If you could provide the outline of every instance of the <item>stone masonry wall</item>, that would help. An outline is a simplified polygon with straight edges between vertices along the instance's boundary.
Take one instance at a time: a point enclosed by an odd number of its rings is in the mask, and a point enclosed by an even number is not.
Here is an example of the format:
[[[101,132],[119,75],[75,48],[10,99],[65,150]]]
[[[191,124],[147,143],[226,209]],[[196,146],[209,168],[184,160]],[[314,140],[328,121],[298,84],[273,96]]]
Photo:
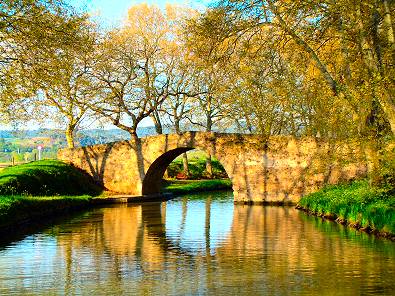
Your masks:
[[[140,195],[144,193],[154,193],[159,191],[161,178],[167,166],[175,157],[188,150],[196,148],[209,152],[221,162],[232,182],[235,202],[249,203],[264,202],[297,202],[303,194],[315,191],[328,183],[334,184],[344,180],[355,179],[366,175],[368,170],[368,164],[365,153],[357,144],[341,142],[333,143],[319,141],[313,138],[272,137],[269,142],[265,144],[258,135],[225,134],[198,132],[189,132],[182,135],[163,135],[147,137],[133,141],[124,141],[101,145],[97,145],[72,149],[64,149],[59,151],[58,158],[85,170],[110,191],[123,194]]]

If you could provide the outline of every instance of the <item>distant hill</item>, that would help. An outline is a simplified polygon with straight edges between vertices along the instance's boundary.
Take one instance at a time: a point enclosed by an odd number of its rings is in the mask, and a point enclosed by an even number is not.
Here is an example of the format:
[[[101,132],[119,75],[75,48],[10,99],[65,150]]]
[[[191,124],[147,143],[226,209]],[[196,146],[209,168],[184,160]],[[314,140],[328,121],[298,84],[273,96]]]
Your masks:
[[[95,144],[99,142],[103,143],[122,140],[130,138],[130,134],[125,131],[120,129],[115,128],[113,129],[90,129],[77,131],[76,137],[77,141],[85,138],[89,138],[95,142]],[[49,138],[56,139],[65,138],[64,131],[57,129],[38,129],[36,130],[0,130],[0,138],[8,139],[12,139],[16,138],[20,139],[41,138]],[[156,134],[154,126],[149,127],[144,127],[138,128],[137,132],[139,137],[142,137]],[[166,133],[171,132],[171,129],[165,126],[164,131]]]
[[[13,158],[15,162],[20,162],[33,160],[38,157],[38,146],[42,146],[42,158],[56,158],[58,149],[66,147],[67,144],[64,131],[56,129],[39,129],[37,130],[18,130],[14,131],[6,130],[0,130],[0,163],[10,163]],[[81,130],[76,133],[75,140],[76,146],[86,146],[106,143],[130,139],[130,135],[126,131],[115,128],[113,129],[93,129]],[[140,127],[137,132],[139,137],[154,135],[156,134],[155,128],[151,126],[149,127]],[[164,126],[163,133],[171,133],[175,131],[170,126]],[[234,132],[234,130],[230,129],[226,132]]]
[[[55,146],[56,149],[66,147],[66,140],[64,131],[56,129],[38,129],[36,130],[17,130],[13,131],[7,130],[0,130],[0,152],[20,151],[17,149],[20,148],[30,152],[30,151],[39,145],[44,145],[44,147]],[[107,143],[117,141],[130,139],[130,134],[123,130],[114,128],[115,129],[90,129],[77,131],[75,138],[76,146],[83,146]],[[138,128],[138,136],[141,137],[148,136],[157,134],[153,126],[151,127],[144,127]],[[170,133],[171,129],[165,126],[164,131],[166,133]],[[30,147],[30,149],[23,149]]]
[[[37,159],[38,155],[38,146],[42,146],[42,158],[56,158],[57,150],[67,146],[64,131],[55,129],[39,129],[37,130],[17,130],[13,131],[7,130],[0,130],[0,163],[10,163],[13,158],[15,162],[22,162]],[[130,139],[130,135],[125,131],[116,128],[107,130],[97,129],[81,130],[76,133],[75,140],[76,146],[85,146],[105,143],[123,140]],[[141,137],[156,134],[154,127],[143,127],[138,129],[138,135]],[[165,128],[165,132],[170,132],[170,129]]]

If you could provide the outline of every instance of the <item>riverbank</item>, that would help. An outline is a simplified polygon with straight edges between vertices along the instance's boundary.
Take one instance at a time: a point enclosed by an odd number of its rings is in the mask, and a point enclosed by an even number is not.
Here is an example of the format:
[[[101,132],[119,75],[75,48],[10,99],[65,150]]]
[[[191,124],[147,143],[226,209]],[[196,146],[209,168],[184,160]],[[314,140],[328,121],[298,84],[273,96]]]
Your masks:
[[[395,240],[395,196],[393,190],[382,188],[370,187],[367,180],[360,180],[349,184],[328,186],[317,192],[307,195],[300,200],[296,208],[304,211],[309,214],[322,217],[369,233]]]
[[[68,164],[54,160],[44,160],[6,168],[0,172],[0,231],[2,232],[11,230],[16,225],[23,224],[53,216],[67,214],[82,209],[110,202],[115,203],[120,201],[110,196],[105,196],[100,187],[96,185],[89,175]],[[231,188],[231,184],[230,180],[175,180],[166,182],[163,192],[168,195],[171,194],[181,194],[204,191],[227,189]],[[135,198],[136,201],[145,201],[141,198]]]
[[[100,194],[102,190],[92,179],[88,174],[72,166],[57,160],[43,160],[5,168],[0,173],[0,231],[7,231],[16,225],[53,216],[66,214],[82,208],[86,208],[90,206],[92,197]]]
[[[103,196],[105,195],[95,196],[88,195],[72,196],[61,195],[55,196],[39,196],[14,195],[10,196],[0,196],[0,232],[6,232],[11,230],[15,226],[25,224],[31,221],[35,221],[58,215],[63,215],[71,213],[75,211],[92,207],[104,204],[113,203],[124,202],[122,198],[114,198],[111,196]],[[231,184],[230,180],[174,180],[166,183],[163,192],[165,196],[170,194],[177,195],[196,192],[231,189]],[[125,201],[128,202],[131,200],[139,202],[146,200],[142,198],[132,198]],[[153,200],[159,200],[159,197]]]
[[[87,195],[81,196],[55,196],[51,197],[43,196],[0,196],[0,232],[3,232],[11,230],[17,225],[25,224],[31,221],[58,215],[62,215],[91,206],[91,201],[92,197]]]

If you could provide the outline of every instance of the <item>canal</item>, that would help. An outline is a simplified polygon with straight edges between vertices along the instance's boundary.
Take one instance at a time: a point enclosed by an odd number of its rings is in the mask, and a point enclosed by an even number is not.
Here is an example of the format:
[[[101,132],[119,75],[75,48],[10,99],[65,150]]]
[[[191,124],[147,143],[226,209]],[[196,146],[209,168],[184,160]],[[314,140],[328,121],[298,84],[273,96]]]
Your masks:
[[[0,243],[0,295],[208,295],[347,295],[392,294],[395,290],[395,244],[315,217],[310,217],[291,207],[272,207],[241,205],[233,205],[232,192],[213,192],[184,196],[170,201],[158,203],[119,205],[97,208],[60,220],[49,226],[38,226],[29,234],[21,235],[15,234],[13,239],[2,237]]]

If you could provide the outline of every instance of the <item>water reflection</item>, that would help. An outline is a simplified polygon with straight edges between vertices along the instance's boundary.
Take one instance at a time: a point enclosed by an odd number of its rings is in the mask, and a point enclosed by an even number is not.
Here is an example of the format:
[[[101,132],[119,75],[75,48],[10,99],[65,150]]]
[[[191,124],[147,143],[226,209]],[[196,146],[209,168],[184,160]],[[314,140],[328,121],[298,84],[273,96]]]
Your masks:
[[[393,280],[395,273],[395,245],[391,242],[382,240],[307,216],[291,208],[234,205],[228,192],[185,197],[165,203],[153,203],[141,205],[125,205],[96,209],[15,243],[9,244],[0,251],[0,294],[94,294],[179,294],[254,294],[258,292],[273,295],[293,294],[306,295],[321,293],[329,295],[339,294],[343,295],[391,293],[395,287]]]

